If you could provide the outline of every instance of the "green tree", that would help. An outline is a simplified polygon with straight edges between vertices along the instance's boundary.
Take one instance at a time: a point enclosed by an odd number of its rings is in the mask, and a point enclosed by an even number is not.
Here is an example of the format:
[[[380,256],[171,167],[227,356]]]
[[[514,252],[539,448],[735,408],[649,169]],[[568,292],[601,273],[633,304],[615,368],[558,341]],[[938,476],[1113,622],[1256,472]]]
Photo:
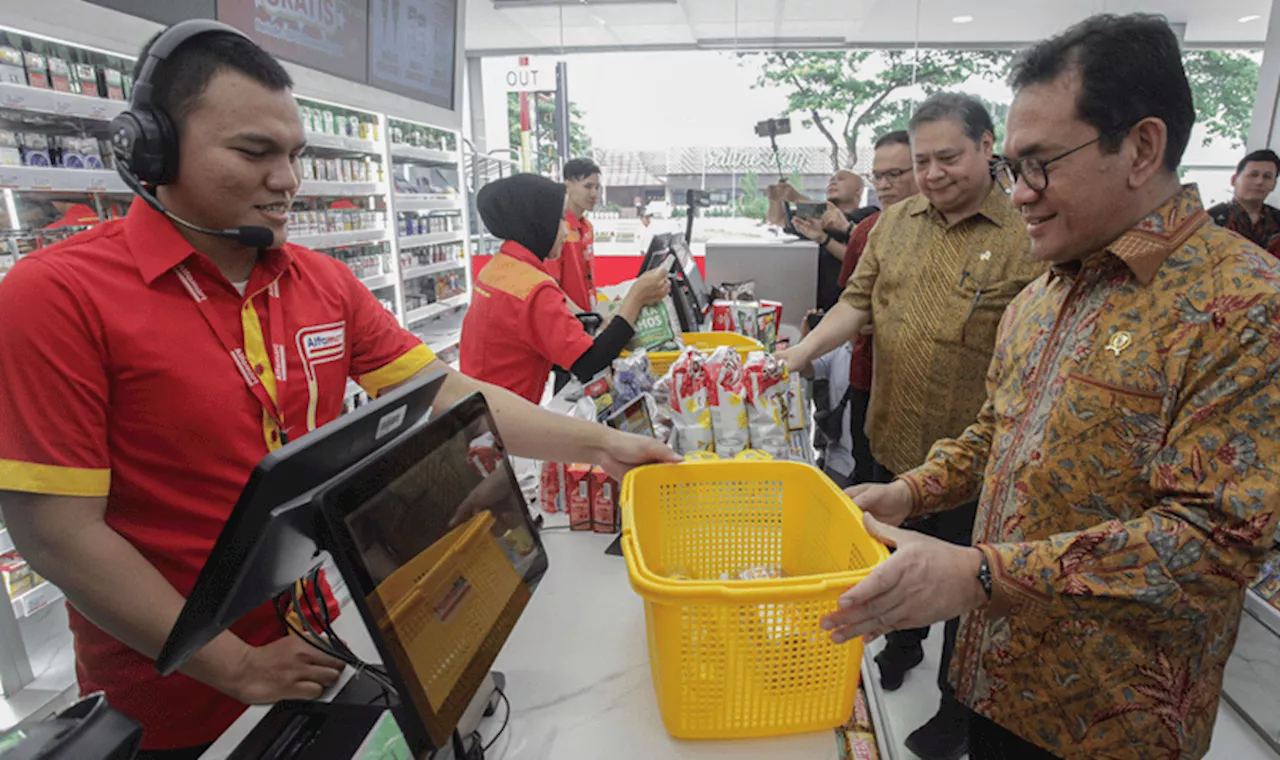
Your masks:
[[[576,157],[592,157],[593,142],[583,123],[585,115],[577,104],[571,101],[569,105],[570,129],[570,156],[565,157],[566,160]],[[521,143],[519,93],[508,93],[507,103],[508,109],[509,145],[518,150]],[[536,100],[530,93],[530,106],[534,107]]]
[[[766,216],[768,209],[768,199],[760,190],[758,177],[754,171],[749,171],[744,174],[739,183],[740,195],[734,202],[736,216],[758,219],[762,219]]]
[[[785,51],[739,54],[743,58],[754,62],[760,67],[756,87],[779,87],[788,90],[788,111],[806,114],[803,124],[817,128],[830,143],[833,169],[839,169],[839,148],[844,147],[854,165],[858,158],[858,141],[864,130],[879,132],[905,127],[912,104],[894,96],[916,84],[927,94],[956,86],[974,77],[997,80],[1007,72],[1012,57],[1008,51],[978,50],[923,50],[902,50],[867,50],[820,52]]]
[[[1197,122],[1205,127],[1207,133],[1203,141],[1206,146],[1216,138],[1228,140],[1236,148],[1243,148],[1247,142],[1258,84],[1259,64],[1254,53],[1236,50],[1218,50],[1203,49],[1183,51],[1184,66],[1191,86],[1197,113]]]

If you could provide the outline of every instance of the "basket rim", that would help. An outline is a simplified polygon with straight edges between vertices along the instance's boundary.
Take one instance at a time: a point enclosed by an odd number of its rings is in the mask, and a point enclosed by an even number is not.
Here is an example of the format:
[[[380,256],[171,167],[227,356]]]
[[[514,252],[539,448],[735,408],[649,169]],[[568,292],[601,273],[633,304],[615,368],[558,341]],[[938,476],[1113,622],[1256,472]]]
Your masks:
[[[638,544],[633,508],[624,508],[623,514],[622,546],[632,589],[645,599],[658,602],[691,603],[702,601],[717,603],[766,603],[778,601],[778,593],[785,593],[788,601],[799,601],[833,598],[864,579],[890,556],[888,550],[879,540],[873,540],[875,551],[874,562],[866,568],[790,578],[751,580],[671,580],[654,572],[644,560]],[[626,474],[621,487],[622,504],[632,506],[636,477],[658,468],[674,467],[743,466],[814,471],[813,466],[797,462],[781,461],[718,460],[712,461],[652,465],[636,468]],[[862,523],[864,513],[852,499],[828,479],[822,477],[826,484]]]

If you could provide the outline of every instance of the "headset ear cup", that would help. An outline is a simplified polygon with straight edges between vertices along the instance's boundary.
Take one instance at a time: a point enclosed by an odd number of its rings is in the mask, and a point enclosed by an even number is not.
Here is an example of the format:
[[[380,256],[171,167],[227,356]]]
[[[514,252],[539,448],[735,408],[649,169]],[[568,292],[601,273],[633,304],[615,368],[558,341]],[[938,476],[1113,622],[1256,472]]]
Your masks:
[[[171,118],[163,111],[156,109],[148,109],[149,114],[154,121],[159,139],[155,146],[155,152],[159,159],[159,163],[153,185],[158,186],[172,183],[177,179],[179,150],[177,129]]]

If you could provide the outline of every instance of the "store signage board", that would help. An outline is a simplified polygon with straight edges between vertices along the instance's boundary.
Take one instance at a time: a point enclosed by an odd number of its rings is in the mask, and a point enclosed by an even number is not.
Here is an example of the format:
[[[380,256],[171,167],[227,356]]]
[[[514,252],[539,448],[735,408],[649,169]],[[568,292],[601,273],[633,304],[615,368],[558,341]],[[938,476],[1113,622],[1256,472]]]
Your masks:
[[[455,62],[458,0],[369,0],[369,44],[368,81],[370,85],[447,109],[454,107]]]
[[[217,15],[219,20],[243,31],[266,50],[285,59],[350,80],[365,82],[367,72],[368,0],[217,0]]]
[[[507,92],[550,92],[556,90],[556,60],[547,58],[521,57],[512,60],[503,75]]]

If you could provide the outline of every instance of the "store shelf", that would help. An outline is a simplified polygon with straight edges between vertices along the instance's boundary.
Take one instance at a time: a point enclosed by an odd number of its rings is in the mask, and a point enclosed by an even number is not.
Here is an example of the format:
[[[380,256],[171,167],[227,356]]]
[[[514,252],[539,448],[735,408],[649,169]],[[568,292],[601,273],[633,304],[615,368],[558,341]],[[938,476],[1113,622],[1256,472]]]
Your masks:
[[[392,158],[432,165],[455,167],[459,163],[457,153],[418,147],[405,144],[394,143],[389,147]]]
[[[413,194],[397,194],[395,198],[395,211],[423,211],[446,210],[461,210],[461,203],[459,197],[455,195]]]
[[[1245,609],[1262,624],[1278,636],[1280,636],[1280,610],[1273,606],[1259,595],[1252,589],[1247,589],[1245,600]]]
[[[461,331],[460,329],[440,339],[426,341],[429,348],[437,355],[441,354],[460,345],[461,339]]]
[[[27,617],[46,606],[61,600],[65,597],[59,588],[46,581],[13,599],[12,604],[14,616],[19,619]]]
[[[312,132],[306,132],[307,147],[308,151],[352,154],[352,153],[380,155],[380,142],[351,137]]]
[[[427,245],[443,244],[461,242],[464,238],[464,233],[459,230],[419,235],[402,235],[397,238],[401,249]]]
[[[459,268],[463,268],[466,264],[465,260],[457,259],[457,260],[410,268],[403,271],[402,276],[405,281],[441,272]]]
[[[0,555],[14,549],[14,545],[7,529],[0,528]]]
[[[323,249],[377,242],[386,239],[386,229],[379,228],[361,230],[290,236],[289,242],[313,249]]]
[[[4,108],[85,120],[95,122],[108,122],[129,107],[126,101],[88,96],[10,83],[0,83],[0,107]]]
[[[20,166],[0,166],[0,188],[22,191],[48,191],[82,193],[118,193],[125,194],[131,192],[114,170],[104,169],[99,170]]]
[[[313,180],[303,180],[298,195],[306,197],[329,196],[360,196],[379,195],[385,192],[382,186],[378,183],[370,182],[366,183],[336,182]]]
[[[466,306],[469,302],[469,295],[465,293],[458,296],[410,311],[407,315],[406,324],[420,321],[434,317],[460,307]]]
[[[364,278],[361,280],[370,290],[374,290],[394,286],[397,281],[396,275],[393,273]]]

